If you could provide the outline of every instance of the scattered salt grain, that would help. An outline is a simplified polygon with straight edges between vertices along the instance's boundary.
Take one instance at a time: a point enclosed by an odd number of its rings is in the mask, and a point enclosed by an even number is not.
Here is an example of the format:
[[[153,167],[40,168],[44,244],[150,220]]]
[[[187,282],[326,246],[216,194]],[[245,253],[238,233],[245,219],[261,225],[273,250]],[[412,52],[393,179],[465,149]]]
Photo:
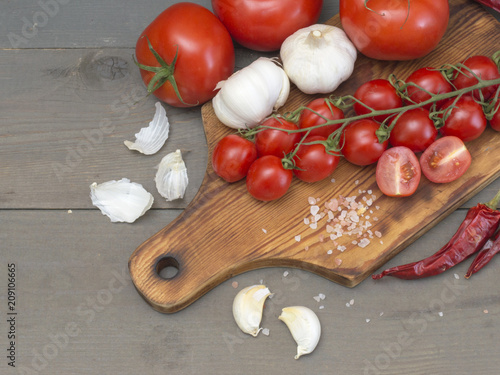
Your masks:
[[[263,233],[267,234],[267,230],[263,228],[262,229]]]
[[[378,315],[381,316],[385,315],[384,314],[384,312],[382,312]]]
[[[371,319],[368,318],[365,320],[367,324],[368,323],[369,323]]]
[[[338,267],[339,266],[342,264],[342,259],[338,258],[335,258],[335,263]]]
[[[301,236],[300,235],[296,235],[295,238],[296,241],[299,242],[301,241]]]
[[[355,180],[355,185],[358,185],[359,184],[359,180]]]
[[[327,251],[327,254],[331,255],[333,253],[333,249],[332,251],[331,249]]]
[[[319,293],[319,296],[321,300],[324,300],[326,297],[326,295],[322,293]]]
[[[232,287],[236,289],[238,287],[238,283],[239,282],[235,281],[233,282],[232,283]]]
[[[353,305],[354,303],[354,299],[351,299],[349,302],[350,305]]]
[[[320,309],[324,309],[324,305],[320,305],[319,308]]]
[[[284,277],[287,277],[289,273],[288,271],[285,271],[283,274]]]
[[[348,301],[346,304],[346,307],[350,307],[351,306]]]
[[[320,302],[320,300],[321,300],[319,296],[314,296],[313,298],[316,302]]]
[[[438,312],[438,314],[441,318],[443,316],[443,312]]]
[[[335,178],[332,178],[330,181],[333,183],[335,183]]]
[[[455,279],[459,280],[457,279],[459,279],[459,275],[455,273],[454,275]]]
[[[366,238],[361,239],[358,243],[358,246],[362,248],[364,248],[368,245],[370,244],[370,240]]]
[[[483,313],[488,314],[488,310],[486,308],[484,311],[483,309]]]
[[[68,210],[67,213],[70,214],[72,213],[72,210]]]
[[[312,223],[309,225],[311,229],[317,229],[318,225],[315,221],[314,223]]]
[[[265,334],[263,335],[269,336],[270,332],[271,331],[267,328],[263,328],[262,330],[262,334]]]
[[[311,215],[315,216],[319,211],[320,207],[316,205],[312,205],[310,208],[310,211]]]
[[[310,205],[315,205],[317,202],[315,198],[313,197],[308,197],[308,201]]]
[[[378,236],[376,237],[380,238],[382,237],[382,233],[380,231],[376,231],[374,232],[375,236]]]

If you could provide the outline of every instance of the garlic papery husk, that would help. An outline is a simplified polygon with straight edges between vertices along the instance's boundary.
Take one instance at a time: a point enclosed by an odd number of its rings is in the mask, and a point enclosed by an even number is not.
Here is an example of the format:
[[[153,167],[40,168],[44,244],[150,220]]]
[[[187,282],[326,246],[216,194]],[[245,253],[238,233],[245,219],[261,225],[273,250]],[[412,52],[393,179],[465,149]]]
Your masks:
[[[303,92],[307,94],[332,93],[340,84],[351,76],[357,56],[357,51],[354,45],[349,39],[343,30],[337,27],[321,24],[317,24],[298,30],[287,38],[283,43],[280,50],[280,55],[284,69],[290,80]]]
[[[297,344],[297,355],[293,358],[298,359],[303,355],[311,353],[316,347],[319,341],[321,334],[321,327],[320,322],[316,314],[309,308],[302,306],[293,306],[289,307],[283,308],[279,319],[283,321],[287,326]]]
[[[160,102],[155,103],[156,111],[154,116],[148,127],[142,128],[139,133],[135,134],[136,140],[133,142],[127,140],[123,143],[131,150],[136,150],[146,155],[152,155],[159,151],[164,144],[168,137],[170,124],[166,115],[166,112]]]
[[[109,217],[112,222],[123,222],[132,223],[150,209],[153,203],[154,199],[152,195],[144,189],[142,185],[124,178],[118,181],[114,180],[98,184],[95,182],[90,185],[91,192],[90,195],[93,205],[99,208],[103,214]]]
[[[158,166],[158,170],[155,177],[155,181],[158,192],[168,201],[170,201],[183,198],[188,184],[187,168],[182,158],[181,150],[177,150],[168,154],[163,158]]]
[[[262,318],[263,309],[266,298],[272,294],[268,288],[264,285],[252,285],[241,290],[236,296],[233,302],[233,316],[238,326],[243,332],[256,337],[261,330],[260,325]]]
[[[212,100],[213,108],[218,119],[224,124],[232,128],[239,129],[253,128],[279,108],[285,104],[290,92],[290,82],[284,70],[277,64],[275,59],[261,57],[246,67],[236,72],[226,80],[219,82],[217,86],[220,90]]]

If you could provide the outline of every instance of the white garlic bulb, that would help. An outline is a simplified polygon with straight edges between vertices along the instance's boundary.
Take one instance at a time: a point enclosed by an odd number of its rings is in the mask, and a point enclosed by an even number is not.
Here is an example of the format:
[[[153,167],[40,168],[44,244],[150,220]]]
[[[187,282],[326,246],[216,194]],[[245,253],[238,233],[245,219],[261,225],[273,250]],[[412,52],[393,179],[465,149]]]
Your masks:
[[[297,355],[293,358],[298,359],[303,355],[311,353],[316,347],[319,341],[321,334],[321,327],[320,322],[316,314],[309,308],[302,306],[294,306],[283,308],[279,319],[285,323],[289,329],[293,337],[297,344]]]
[[[163,158],[158,166],[158,170],[155,177],[155,181],[158,192],[168,201],[170,201],[183,198],[188,184],[187,168],[182,158],[181,150],[176,150],[176,151],[168,154]]]
[[[114,180],[99,184],[95,182],[90,185],[91,192],[90,195],[93,205],[97,207],[101,210],[102,214],[108,216],[112,222],[124,222],[131,223],[151,208],[154,199],[152,195],[144,189],[142,185],[130,181],[129,179],[124,178],[118,181]]]
[[[268,288],[264,285],[254,285],[242,289],[236,296],[233,302],[233,316],[238,326],[243,332],[256,337],[261,330],[260,325],[262,318],[263,309],[266,298],[272,294]]]
[[[357,50],[341,28],[323,24],[317,24],[298,30],[287,38],[283,43],[280,50],[280,54],[285,72],[293,83],[303,92],[307,94],[332,93],[340,84],[351,76],[357,56]]]
[[[248,66],[236,72],[226,80],[219,82],[217,86],[220,90],[212,100],[213,108],[218,119],[224,124],[231,128],[240,129],[253,128],[279,108],[285,104],[290,92],[290,82],[284,70],[276,64],[274,59],[261,57]]]
[[[143,128],[135,135],[136,139],[134,143],[128,140],[123,143],[131,150],[135,150],[147,155],[151,155],[159,151],[164,144],[168,137],[170,124],[166,115],[166,112],[160,102],[155,103],[156,111],[154,116],[148,127]]]

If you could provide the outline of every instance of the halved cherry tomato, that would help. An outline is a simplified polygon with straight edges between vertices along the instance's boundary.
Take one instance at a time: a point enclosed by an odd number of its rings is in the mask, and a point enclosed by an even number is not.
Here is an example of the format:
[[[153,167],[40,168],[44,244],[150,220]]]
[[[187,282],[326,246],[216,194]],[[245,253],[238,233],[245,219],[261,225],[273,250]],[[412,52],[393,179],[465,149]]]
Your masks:
[[[462,176],[467,170],[471,163],[471,156],[466,146],[460,138],[453,136],[446,136],[439,139],[429,146],[422,154],[420,158],[420,162],[422,173],[431,181],[437,183],[447,183],[455,180]]]
[[[500,73],[498,67],[492,59],[486,56],[476,55],[468,58],[461,63],[470,69],[477,76],[484,80],[491,80],[500,78]],[[472,86],[478,83],[478,81],[472,73],[465,68],[461,68],[458,75],[452,82],[458,90],[459,89]],[[481,90],[484,100],[488,100],[498,87],[497,85],[482,88]],[[480,94],[479,90],[475,90],[473,94],[476,99],[480,99]]]
[[[283,196],[288,190],[293,177],[293,173],[291,169],[285,169],[283,166],[282,159],[272,155],[267,155],[257,159],[252,165],[251,165],[246,178],[246,184],[248,192],[256,199],[264,201],[269,201],[277,199]]]
[[[398,118],[393,120],[396,122],[390,134],[389,143],[394,146],[406,146],[414,152],[422,152],[437,139],[438,131],[429,117],[429,111],[422,108],[416,108],[405,112]]]
[[[254,143],[235,134],[231,134],[221,139],[214,149],[212,156],[212,166],[216,174],[228,182],[234,182],[243,179],[247,174],[248,170],[257,157],[257,151]]]
[[[270,117],[261,124],[263,126],[284,129],[283,131],[275,129],[264,129],[256,134],[255,141],[257,152],[259,157],[266,155],[273,155],[281,158],[292,151],[294,147],[301,139],[301,132],[289,133],[284,130],[298,130],[298,126],[292,122],[284,120],[283,118]]]
[[[362,166],[372,164],[376,162],[389,145],[387,140],[382,143],[379,142],[376,132],[381,125],[371,119],[362,119],[353,122],[346,126],[341,136],[340,143],[342,146],[342,153],[346,160],[354,164]]]
[[[454,103],[454,99],[450,99],[444,103],[441,109],[446,110],[445,115],[445,119],[444,126],[440,127],[440,132],[445,136],[456,136],[465,142],[473,140],[477,138],[483,133],[487,126],[487,121],[482,106],[478,103],[470,96],[463,96]]]
[[[384,110],[398,108],[402,106],[402,100],[398,95],[397,91],[387,79],[376,79],[364,83],[358,88],[354,94],[355,98],[362,102],[365,106],[357,102],[354,103],[353,107],[356,114],[361,115],[370,113],[371,111],[367,106],[374,110]],[[379,115],[374,118],[376,121],[381,122],[385,120],[389,115]]]
[[[406,83],[412,83],[418,86],[409,85],[407,88],[408,95],[413,102],[420,103],[429,100],[432,96],[428,93],[437,94],[442,94],[451,92],[454,89],[441,72],[430,67],[425,67],[415,71],[406,79]],[[432,102],[422,108],[430,109],[432,105]],[[438,108],[442,105],[442,101],[436,103]]]
[[[403,146],[397,146],[389,149],[385,151],[377,162],[376,173],[376,181],[378,186],[383,193],[388,196],[400,196],[402,197],[412,195],[416,190],[419,184],[421,176],[421,170],[419,161],[414,152],[408,148]]]
[[[299,128],[304,129],[316,126],[326,122],[325,118],[329,120],[338,120],[344,118],[344,114],[341,109],[328,102],[323,98],[319,98],[311,101],[306,107],[310,109],[304,109],[301,113],[298,123]],[[315,135],[322,136],[326,138],[341,126],[341,124],[333,124],[314,129],[310,131],[309,136],[313,136]]]
[[[293,159],[296,167],[293,171],[295,175],[301,180],[307,182],[314,182],[319,181],[331,175],[338,165],[340,159],[338,155],[334,155],[327,152],[326,151],[324,144],[319,143],[313,144],[306,144],[308,143],[318,141],[326,141],[326,138],[321,136],[309,136],[304,140],[304,144],[300,145],[298,150]]]

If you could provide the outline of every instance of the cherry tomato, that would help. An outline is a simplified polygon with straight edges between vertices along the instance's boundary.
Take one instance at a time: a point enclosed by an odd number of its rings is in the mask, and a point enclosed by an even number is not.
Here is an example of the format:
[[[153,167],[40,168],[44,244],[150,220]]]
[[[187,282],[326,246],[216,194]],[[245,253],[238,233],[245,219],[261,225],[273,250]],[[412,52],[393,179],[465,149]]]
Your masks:
[[[256,149],[259,157],[266,155],[274,155],[281,158],[292,151],[294,147],[301,139],[301,133],[297,132],[295,133],[291,133],[274,129],[265,129],[259,132],[258,132],[255,138]],[[270,117],[261,124],[262,126],[266,126],[288,130],[298,130],[298,126],[295,124],[282,118]]]
[[[385,0],[339,0],[340,18],[343,28],[351,40],[360,52],[369,57],[382,60],[407,60],[419,58],[431,52],[437,45],[445,33],[449,18],[449,9],[448,0],[418,0],[414,1],[400,0],[389,1]]]
[[[346,160],[354,164],[362,166],[372,164],[376,162],[387,148],[388,146],[388,141],[380,143],[377,137],[376,132],[380,126],[378,123],[370,119],[362,119],[353,122],[346,126],[341,137],[340,144],[343,145],[342,153]]]
[[[495,108],[496,112],[493,115],[493,116],[489,122],[492,128],[497,131],[500,131],[500,100],[498,100]]]
[[[159,80],[156,84],[153,93],[160,100],[177,107],[184,107],[200,105],[214,97],[216,93],[215,88],[218,82],[226,79],[234,72],[235,58],[233,43],[228,32],[222,23],[207,9],[199,5],[192,3],[183,2],[172,5],[160,14],[141,34],[136,44],[136,56],[142,78],[146,86],[150,83],[156,72],[149,71],[144,67],[160,67],[160,63],[149,48],[148,39],[151,46],[166,64],[173,64],[176,57],[175,65],[169,68],[174,70],[168,76],[176,82],[181,100],[176,93],[172,84],[169,80]],[[164,72],[169,69],[165,67]]]
[[[293,171],[296,177],[305,182],[314,182],[319,181],[331,175],[338,165],[340,159],[338,155],[334,155],[326,152],[325,146],[322,144],[305,144],[309,142],[322,141],[326,141],[326,138],[321,136],[309,136],[304,140],[304,144],[301,144],[293,159],[297,168]]]
[[[389,149],[385,151],[377,162],[376,173],[376,181],[379,188],[385,195],[392,196],[401,196],[403,197],[411,195],[415,192],[419,184],[421,176],[421,170],[419,161],[414,152],[408,148],[403,146],[397,146]]]
[[[247,191],[256,199],[264,201],[269,201],[277,199],[283,196],[288,191],[293,175],[292,170],[284,168],[281,159],[273,155],[267,155],[257,159],[250,167],[246,180]]]
[[[322,116],[329,120],[338,120],[344,118],[344,114],[341,109],[328,102],[323,98],[319,98],[311,101],[306,107],[310,109],[304,109],[301,113],[298,123],[299,128],[304,129],[319,125],[324,123],[327,121]],[[326,138],[341,126],[341,124],[333,124],[314,129],[310,131],[309,136],[318,135]]]
[[[402,99],[398,96],[397,91],[387,79],[376,79],[364,83],[358,88],[354,94],[354,97],[369,107],[375,110],[384,110],[398,108],[402,106]],[[361,115],[371,113],[370,109],[357,102],[355,102],[353,107],[356,114]],[[389,115],[379,115],[374,118],[376,121],[381,122],[385,120]]]
[[[477,76],[484,80],[491,80],[500,78],[500,74],[497,66],[493,60],[487,56],[477,55],[468,58],[461,63],[467,67]],[[478,83],[478,80],[466,68],[461,68],[458,75],[452,82],[458,90],[460,89],[472,86]],[[474,91],[473,94],[476,99],[481,99],[480,90],[485,100],[488,100],[498,87],[497,85],[482,88]]]
[[[434,125],[433,121],[429,117],[429,111],[421,108],[416,108],[405,112],[398,118],[390,134],[389,143],[394,146],[404,146],[416,153],[424,151],[427,147],[435,141],[439,132]]]
[[[471,164],[471,155],[463,142],[460,138],[453,136],[445,136],[437,140],[426,149],[422,154],[420,158],[420,162],[422,173],[431,181],[437,183],[447,183],[456,180],[464,174]]]
[[[312,25],[318,20],[322,8],[323,0],[212,0],[212,7],[214,12],[220,19],[236,42],[250,49],[260,51],[273,51],[278,50],[285,39],[299,29]]]
[[[212,165],[216,174],[228,182],[233,182],[241,180],[246,176],[251,164],[257,159],[257,152],[254,143],[237,135],[233,134],[225,137],[220,140],[214,149],[212,156]]]
[[[406,80],[407,83],[413,83],[420,87],[416,87],[411,85],[407,87],[407,92],[412,101],[416,103],[420,103],[429,100],[432,96],[426,92],[434,94],[442,94],[451,92],[453,89],[452,85],[447,81],[445,77],[441,72],[430,67],[424,67],[413,72]],[[421,108],[430,109],[433,103],[431,103]],[[438,108],[442,105],[442,101],[435,103]]]
[[[481,105],[476,102],[471,96],[463,96],[453,105],[454,99],[450,99],[444,103],[441,109],[446,110],[444,126],[440,127],[440,132],[445,136],[450,135],[458,137],[465,142],[478,138],[486,128],[487,124],[487,121]],[[450,113],[448,117],[446,117],[446,113]]]

